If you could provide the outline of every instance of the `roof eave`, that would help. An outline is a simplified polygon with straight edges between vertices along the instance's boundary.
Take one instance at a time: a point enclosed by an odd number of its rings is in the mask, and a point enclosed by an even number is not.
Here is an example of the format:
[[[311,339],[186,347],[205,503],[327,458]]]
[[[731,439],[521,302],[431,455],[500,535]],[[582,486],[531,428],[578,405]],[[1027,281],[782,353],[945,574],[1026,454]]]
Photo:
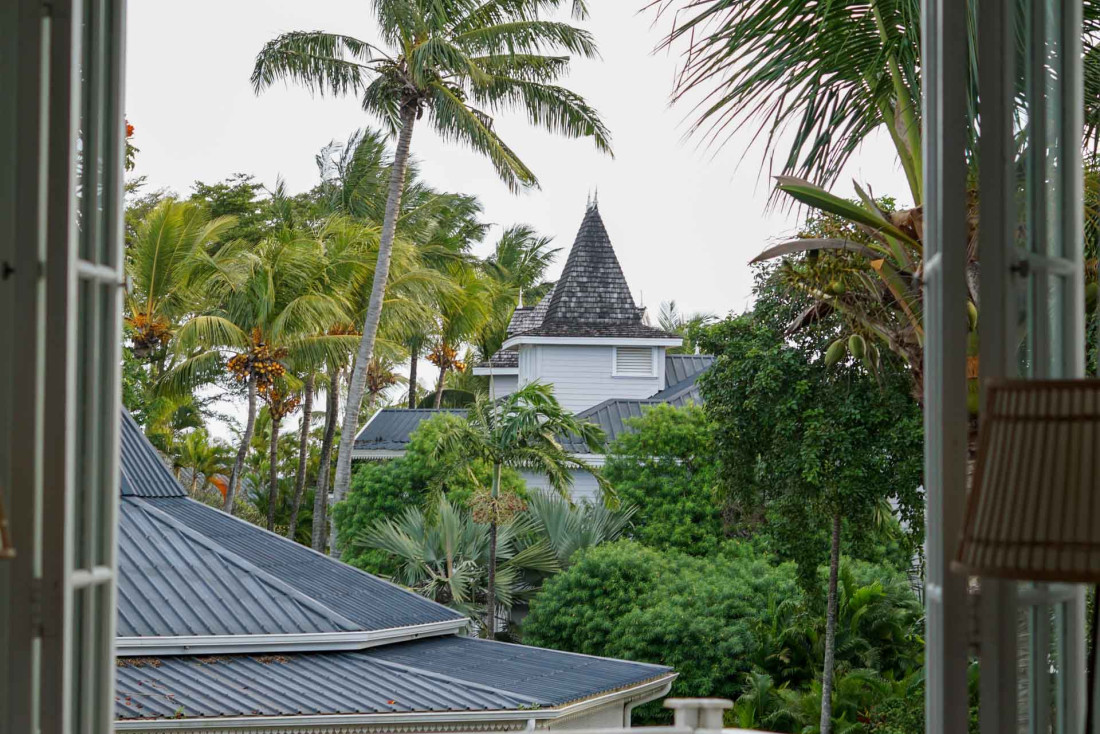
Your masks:
[[[168,719],[120,719],[115,721],[114,731],[158,732],[163,731],[196,731],[216,729],[248,730],[270,732],[288,729],[297,732],[346,731],[346,727],[397,724],[427,724],[439,727],[448,724],[468,730],[469,724],[511,722],[523,723],[559,719],[621,700],[628,701],[655,694],[659,697],[667,693],[678,674],[671,672],[613,691],[600,694],[552,708],[475,711],[414,712],[396,713],[213,717]]]
[[[475,366],[472,373],[477,376],[503,376],[518,375],[519,371],[518,367],[503,367]]]
[[[651,346],[676,347],[682,345],[683,339],[679,337],[593,337],[571,336],[538,336],[519,334],[506,340],[501,349],[517,348],[521,345],[529,344],[534,345],[589,345],[612,346]]]

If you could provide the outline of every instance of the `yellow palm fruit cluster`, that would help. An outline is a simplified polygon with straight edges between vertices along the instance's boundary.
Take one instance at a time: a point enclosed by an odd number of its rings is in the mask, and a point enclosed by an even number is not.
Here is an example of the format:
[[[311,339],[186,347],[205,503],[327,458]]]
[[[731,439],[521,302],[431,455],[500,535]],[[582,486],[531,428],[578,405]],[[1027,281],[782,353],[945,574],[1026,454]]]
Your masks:
[[[281,391],[277,388],[273,386],[259,389],[267,405],[272,419],[278,421],[295,410],[300,405],[301,401],[299,396]]]
[[[457,350],[447,343],[440,343],[433,348],[427,357],[430,362],[438,367],[461,372],[465,370],[466,366],[463,360],[459,358]]]
[[[138,311],[125,319],[126,324],[134,330],[131,338],[134,354],[140,358],[144,358],[152,352],[164,347],[168,342],[171,336],[170,326],[165,319]]]

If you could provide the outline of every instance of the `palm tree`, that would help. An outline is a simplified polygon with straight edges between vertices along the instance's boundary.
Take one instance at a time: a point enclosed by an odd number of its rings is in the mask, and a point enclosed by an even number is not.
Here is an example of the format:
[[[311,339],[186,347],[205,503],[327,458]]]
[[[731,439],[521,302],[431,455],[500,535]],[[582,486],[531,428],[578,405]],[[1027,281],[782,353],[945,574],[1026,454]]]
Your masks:
[[[191,496],[195,496],[197,490],[208,488],[214,476],[228,473],[229,467],[230,449],[219,442],[212,442],[205,428],[197,428],[186,435],[177,445],[174,463],[181,468],[188,470],[190,477],[189,492]],[[202,487],[198,486],[200,475],[202,479]]]
[[[126,255],[126,270],[130,283],[126,297],[126,324],[130,330],[134,356],[153,362],[157,375],[163,367],[166,349],[179,322],[196,304],[200,268],[196,267],[210,245],[216,244],[235,223],[233,217],[221,217],[211,220],[203,207],[195,204],[166,199],[155,206],[138,224],[128,243]]]
[[[716,319],[712,313],[700,312],[685,314],[680,311],[675,300],[661,302],[658,313],[658,325],[663,330],[680,335],[684,340],[680,347],[671,348],[666,351],[671,354],[694,354],[699,350],[693,339],[698,330],[706,326]]]
[[[599,450],[604,440],[602,430],[596,425],[579,420],[571,413],[563,409],[554,397],[551,386],[534,382],[499,400],[479,399],[468,409],[466,421],[446,424],[440,435],[434,456],[439,460],[451,460],[465,469],[476,482],[472,466],[479,459],[492,467],[491,491],[482,500],[489,527],[488,588],[495,588],[498,525],[507,518],[509,498],[500,496],[501,474],[504,467],[524,469],[546,475],[552,490],[567,498],[572,482],[572,471],[590,472],[606,492],[612,492],[610,486],[595,467],[567,452],[562,446],[560,436],[575,435],[593,450]],[[495,634],[495,615],[494,596],[490,594],[487,601],[486,628],[489,638]]]
[[[449,269],[450,282],[456,287],[447,292],[441,293],[438,302],[438,330],[435,343],[428,355],[428,360],[439,369],[434,406],[437,410],[441,407],[446,374],[451,370],[464,371],[466,367],[460,351],[464,342],[478,333],[488,318],[489,287],[486,281],[474,268],[457,264]]]
[[[529,533],[520,536],[521,548],[526,544],[545,543],[552,550],[560,570],[568,569],[577,552],[618,539],[625,532],[638,508],[633,505],[621,505],[617,507],[609,507],[603,502],[583,502],[576,504],[557,493],[541,491],[530,494],[526,502],[526,511],[517,518],[517,522],[530,529]]]
[[[262,396],[267,408],[271,420],[270,429],[269,460],[269,489],[267,511],[267,530],[274,531],[276,508],[279,496],[278,487],[278,451],[281,423],[284,418],[296,409],[300,403],[300,398],[293,394],[288,392],[284,385],[274,384],[263,391]]]
[[[427,112],[430,123],[446,139],[460,141],[489,157],[499,175],[513,190],[538,184],[535,175],[499,137],[492,124],[491,112],[520,108],[532,123],[568,137],[592,137],[598,149],[610,152],[609,134],[594,110],[577,94],[554,84],[567,71],[568,55],[546,55],[547,51],[593,56],[597,50],[589,34],[566,23],[539,19],[539,11],[559,6],[559,0],[547,2],[417,3],[406,0],[375,0],[374,10],[386,48],[345,35],[317,32],[292,32],[273,39],[258,53],[251,80],[257,93],[279,80],[300,82],[319,94],[361,94],[364,108],[384,121],[397,138],[370,298],[350,382],[335,481],[335,498],[343,499],[350,483],[351,451],[369,362],[374,355],[374,342],[381,315],[414,125]]]
[[[205,281],[211,306],[204,312],[189,319],[178,331],[174,348],[185,357],[162,377],[161,388],[169,393],[182,394],[226,371],[246,389],[248,398],[246,421],[223,508],[231,513],[255,425],[258,399],[282,379],[289,379],[296,388],[298,379],[286,373],[290,364],[306,368],[344,357],[353,345],[355,338],[325,333],[330,325],[347,321],[346,303],[325,288],[327,263],[321,242],[288,233],[261,241],[255,248],[239,242],[227,244],[217,253],[221,266]],[[223,362],[223,351],[234,355]]]
[[[492,283],[491,311],[489,320],[478,336],[477,348],[483,359],[487,359],[498,351],[506,338],[508,325],[516,306],[534,305],[548,292],[552,284],[545,281],[546,272],[562,248],[552,247],[552,237],[538,235],[532,227],[518,223],[503,231],[492,253],[482,264]]]
[[[301,421],[299,433],[298,464],[287,537],[292,540],[296,537],[301,500],[305,489],[307,465],[309,454],[309,445],[311,421],[313,416],[312,410],[316,375],[311,369],[304,378]]]
[[[418,507],[409,508],[396,519],[379,519],[354,541],[361,545],[386,551],[399,563],[393,580],[429,598],[470,615],[490,599],[506,609],[510,608],[518,596],[525,591],[524,572],[530,571],[551,573],[556,570],[556,559],[546,544],[533,544],[520,548],[516,536],[522,530],[510,521],[499,528],[497,547],[501,564],[494,583],[487,583],[488,560],[490,552],[490,526],[476,521],[469,510],[454,507],[445,496],[440,496],[431,517]]]

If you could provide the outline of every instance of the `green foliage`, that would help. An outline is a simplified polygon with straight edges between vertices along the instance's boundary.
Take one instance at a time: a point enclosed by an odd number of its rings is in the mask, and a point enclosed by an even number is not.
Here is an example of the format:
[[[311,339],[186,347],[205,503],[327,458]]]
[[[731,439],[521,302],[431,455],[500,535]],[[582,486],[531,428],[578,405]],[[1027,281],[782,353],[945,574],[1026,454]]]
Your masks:
[[[774,539],[770,547],[784,557],[798,562],[803,583],[812,592],[817,567],[823,562],[828,543],[822,542],[823,527],[835,513],[847,519],[851,527],[874,528],[883,515],[883,501],[895,502],[901,517],[912,530],[910,549],[919,547],[924,502],[918,490],[922,476],[922,422],[919,406],[909,397],[906,381],[900,370],[883,369],[881,382],[873,379],[854,363],[827,367],[822,356],[827,342],[794,344],[768,322],[782,304],[768,303],[769,293],[761,291],[760,315],[730,318],[705,330],[700,340],[705,350],[717,356],[714,366],[699,380],[714,433],[721,489],[730,502],[745,533],[759,526]]]
[[[367,549],[374,549],[387,555],[394,568],[393,579],[427,597],[477,617],[487,598],[490,525],[477,521],[476,514],[455,505],[442,495],[430,513],[413,506],[389,518],[379,518],[354,540],[354,545]],[[494,581],[496,605],[506,610],[537,591],[542,579],[566,568],[575,552],[618,538],[629,521],[631,510],[610,510],[601,505],[585,504],[574,506],[551,492],[534,495],[527,507],[500,524],[497,534],[497,567]]]
[[[570,569],[546,582],[540,595],[534,600],[524,626],[525,643],[584,653],[670,665],[680,672],[672,693],[678,696],[711,696],[737,698],[743,677],[760,651],[756,627],[765,621],[769,601],[799,597],[792,565],[775,566],[746,546],[731,543],[720,555],[705,559],[674,553],[662,553],[629,540],[601,545],[579,555]]]
[[[237,173],[211,185],[197,180],[193,186],[191,201],[201,204],[205,207],[211,218],[226,216],[234,217],[235,223],[223,241],[241,239],[255,243],[271,231],[269,201],[261,197],[264,189],[263,185],[255,181],[254,176],[242,173]]]
[[[465,506],[478,488],[488,486],[492,477],[491,466],[477,460],[470,464],[470,471],[455,471],[448,458],[437,458],[434,453],[441,436],[452,425],[465,422],[462,417],[451,414],[440,414],[425,421],[410,435],[410,442],[403,457],[381,462],[360,462],[356,465],[348,498],[333,508],[339,538],[357,538],[377,521],[397,517],[409,507],[429,507],[433,495],[444,494],[457,506]],[[389,576],[396,571],[392,559],[380,551],[356,544],[343,549],[342,560],[364,570]],[[523,481],[513,469],[502,472],[502,485],[507,491],[525,493]]]
[[[715,449],[712,433],[703,409],[694,405],[682,408],[660,405],[646,410],[642,416],[629,422],[635,431],[620,435],[610,447],[604,473],[624,502],[637,506],[632,536],[645,545],[661,550],[678,550],[692,555],[703,556],[715,553],[723,539],[721,509],[715,491],[716,476]]]

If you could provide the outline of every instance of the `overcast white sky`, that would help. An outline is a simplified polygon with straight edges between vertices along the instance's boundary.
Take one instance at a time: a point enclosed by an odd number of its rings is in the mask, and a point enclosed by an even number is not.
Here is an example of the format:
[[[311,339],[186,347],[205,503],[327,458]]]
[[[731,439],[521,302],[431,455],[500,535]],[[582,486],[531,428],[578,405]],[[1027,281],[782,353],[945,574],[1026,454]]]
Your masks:
[[[642,9],[648,0],[591,0],[591,17],[583,23],[599,42],[603,60],[575,62],[567,84],[598,108],[613,135],[615,159],[597,153],[590,142],[565,140],[529,127],[520,115],[497,119],[501,134],[539,176],[541,189],[513,196],[496,177],[488,161],[419,127],[412,143],[426,179],[435,187],[478,195],[484,205],[486,220],[495,224],[529,223],[567,249],[574,239],[589,192],[598,189],[600,208],[633,294],[654,313],[660,301],[675,299],[684,311],[741,312],[749,302],[752,276],[746,262],[769,241],[791,232],[796,223],[792,213],[766,210],[769,187],[756,149],[743,158],[751,133],[740,134],[717,153],[701,149],[697,138],[685,139],[692,112],[685,106],[670,107],[668,101],[678,59],[654,50],[670,21]],[[185,3],[133,0],[129,2],[126,108],[139,149],[135,174],[148,176],[149,185],[186,193],[196,179],[212,182],[237,172],[251,173],[268,186],[281,174],[293,192],[307,189],[318,181],[314,157],[322,145],[371,123],[354,99],[313,98],[301,88],[275,88],[257,97],[248,84],[254,56],[266,41],[284,31],[321,29],[374,40],[369,0],[191,0]],[[886,140],[869,142],[835,191],[850,196],[852,177],[870,184],[876,193],[905,194],[905,182]],[[497,232],[480,249],[487,252]],[[564,264],[564,251],[553,274]]]

